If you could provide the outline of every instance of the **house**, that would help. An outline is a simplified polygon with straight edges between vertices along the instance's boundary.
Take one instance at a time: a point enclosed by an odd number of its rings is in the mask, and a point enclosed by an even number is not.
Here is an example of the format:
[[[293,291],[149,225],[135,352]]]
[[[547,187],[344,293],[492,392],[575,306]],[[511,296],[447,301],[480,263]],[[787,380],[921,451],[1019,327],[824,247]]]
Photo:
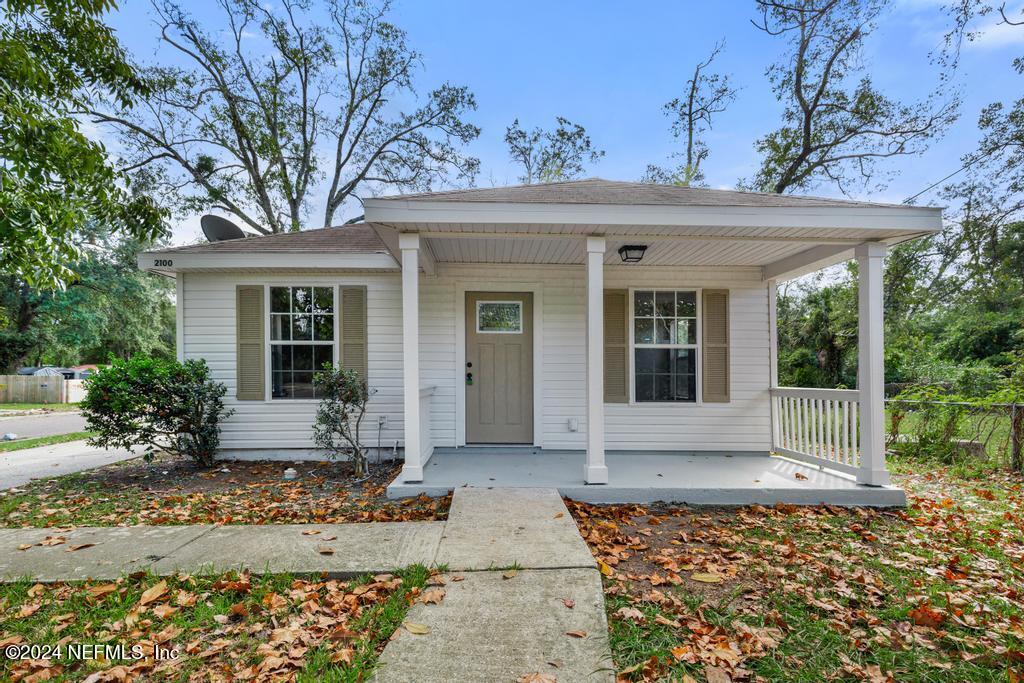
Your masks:
[[[941,229],[941,209],[588,179],[550,184],[449,191],[366,199],[364,223],[141,253],[140,267],[177,279],[178,357],[206,359],[235,411],[222,428],[224,456],[292,459],[312,455],[311,426],[316,406],[312,370],[327,360],[364,372],[373,391],[364,440],[402,450],[405,465],[388,492],[396,496],[445,491],[457,486],[545,485],[584,500],[681,500],[694,503],[809,502],[866,505],[902,504],[904,492],[890,485],[884,457],[882,262],[888,247]],[[775,284],[851,258],[859,261],[860,379],[856,391],[776,387]]]

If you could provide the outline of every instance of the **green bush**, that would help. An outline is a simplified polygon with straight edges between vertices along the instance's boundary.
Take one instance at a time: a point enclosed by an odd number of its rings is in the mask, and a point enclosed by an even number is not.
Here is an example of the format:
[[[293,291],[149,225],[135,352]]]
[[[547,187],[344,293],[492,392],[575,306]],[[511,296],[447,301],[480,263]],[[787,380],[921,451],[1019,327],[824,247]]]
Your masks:
[[[889,442],[891,447],[905,454],[939,459],[948,462],[952,461],[958,450],[957,444],[967,420],[971,406],[966,404],[961,397],[947,394],[939,385],[928,384],[913,386],[901,392],[889,404],[890,434]],[[909,440],[902,441],[897,438],[900,434],[909,436]]]
[[[356,371],[336,368],[328,363],[313,376],[316,392],[321,398],[313,428],[315,445],[326,450],[330,457],[348,456],[353,463],[355,476],[360,477],[367,473],[367,452],[360,442],[360,429],[370,395],[367,383]]]
[[[223,384],[211,380],[208,366],[201,360],[176,361],[143,357],[135,357],[127,360],[113,360],[111,365],[85,381],[86,396],[80,407],[87,420],[87,429],[96,433],[88,443],[105,448],[122,448],[145,447],[145,457],[149,461],[157,451],[164,451],[193,460],[197,464],[208,467],[213,465],[220,437],[220,421],[234,412],[225,408],[222,399],[227,390]]]

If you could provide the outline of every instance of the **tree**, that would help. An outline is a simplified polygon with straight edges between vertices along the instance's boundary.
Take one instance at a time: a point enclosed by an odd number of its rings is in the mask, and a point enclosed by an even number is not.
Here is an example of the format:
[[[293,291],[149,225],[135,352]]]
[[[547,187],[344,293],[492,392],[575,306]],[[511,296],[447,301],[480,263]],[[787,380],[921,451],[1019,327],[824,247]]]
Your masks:
[[[700,167],[710,151],[702,135],[711,130],[713,116],[723,112],[734,101],[738,91],[731,85],[729,76],[716,73],[708,73],[708,69],[724,47],[724,41],[715,45],[708,58],[696,64],[691,78],[687,81],[685,96],[675,98],[663,106],[665,114],[672,117],[672,134],[677,140],[683,137],[685,144],[683,152],[672,155],[683,159],[683,163],[675,169],[669,169],[649,164],[643,182],[649,182],[687,186],[704,182],[704,175]]]
[[[118,238],[102,227],[90,226],[82,234],[82,254],[67,266],[78,275],[61,290],[32,287],[28,282],[11,275],[0,275],[0,373],[11,371],[24,363],[68,365],[90,362],[105,363],[111,355],[121,358],[142,354],[163,358],[173,357],[175,345],[173,287],[166,278],[139,271],[136,261],[137,252],[157,245],[128,238]]]
[[[448,179],[472,180],[480,162],[462,152],[460,147],[479,136],[479,129],[463,119],[477,104],[468,88],[445,83],[418,98],[414,84],[422,55],[407,45],[405,32],[385,19],[391,3],[360,0],[286,0],[273,6],[253,0],[216,0],[223,22],[219,27],[196,19],[172,0],[155,0],[162,41],[188,66],[155,66],[144,72],[153,90],[144,108],[129,114],[93,109],[96,121],[114,126],[127,149],[127,164],[177,208],[193,212],[214,209],[228,211],[259,233],[275,233],[302,228],[308,211],[311,193],[325,180],[326,200],[322,224],[328,227],[345,201],[383,187],[394,191],[423,190]]]
[[[876,161],[920,152],[955,119],[960,99],[951,95],[943,103],[939,91],[919,103],[901,103],[884,95],[874,85],[863,64],[862,47],[888,0],[757,0],[763,17],[754,25],[770,35],[788,38],[790,54],[767,69],[767,74],[777,99],[784,104],[781,127],[758,140],[754,148],[762,155],[762,164],[752,183],[758,190],[779,193],[812,187],[822,182],[834,183],[845,194],[855,178],[865,187],[876,178]]]
[[[524,168],[520,181],[526,184],[569,180],[583,176],[586,163],[596,164],[606,153],[594,148],[591,140],[584,127],[561,117],[556,117],[557,127],[551,131],[545,131],[538,127],[528,132],[521,127],[518,118],[506,129],[505,139],[511,159]]]
[[[103,146],[85,136],[75,115],[93,99],[106,97],[125,109],[148,93],[109,27],[102,22],[102,15],[115,6],[110,0],[4,0],[0,14],[0,160],[0,271],[36,287],[60,287],[75,276],[68,263],[77,259],[79,230],[89,221],[100,221],[115,231],[140,238],[153,238],[162,232],[162,213],[148,196],[128,191],[128,178],[111,167]]]

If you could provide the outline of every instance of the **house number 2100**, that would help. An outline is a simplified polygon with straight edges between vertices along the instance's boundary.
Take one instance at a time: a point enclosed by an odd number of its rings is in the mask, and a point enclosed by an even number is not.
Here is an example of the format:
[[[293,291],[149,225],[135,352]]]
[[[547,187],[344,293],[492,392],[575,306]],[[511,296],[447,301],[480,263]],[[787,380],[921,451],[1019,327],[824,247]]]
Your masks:
[[[154,259],[154,267],[173,267],[173,260],[169,259]]]

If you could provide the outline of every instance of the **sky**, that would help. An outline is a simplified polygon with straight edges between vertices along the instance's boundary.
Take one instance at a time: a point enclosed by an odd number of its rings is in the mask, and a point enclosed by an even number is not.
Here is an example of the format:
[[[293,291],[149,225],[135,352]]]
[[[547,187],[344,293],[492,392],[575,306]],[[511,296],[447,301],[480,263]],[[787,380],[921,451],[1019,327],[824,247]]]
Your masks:
[[[390,20],[408,32],[409,44],[425,56],[416,86],[424,92],[446,81],[470,87],[479,106],[469,119],[483,130],[466,151],[482,160],[477,186],[516,184],[519,173],[509,159],[503,138],[506,127],[517,117],[524,127],[553,127],[557,115],[583,125],[605,156],[587,175],[618,180],[638,180],[649,163],[665,164],[680,145],[673,138],[662,106],[682,92],[696,62],[706,58],[716,42],[724,40],[726,46],[715,62],[715,70],[729,75],[740,92],[727,111],[718,116],[706,141],[711,151],[703,169],[710,187],[733,188],[739,179],[752,177],[759,165],[753,142],[779,125],[781,109],[765,77],[766,67],[785,53],[785,42],[757,30],[750,21],[758,17],[754,0],[613,2],[605,0],[486,2],[479,0],[397,0]],[[978,137],[976,118],[985,104],[1019,98],[1021,77],[1012,70],[1012,59],[1024,52],[1024,30],[998,25],[995,19],[984,18],[977,24],[981,37],[966,45],[953,87],[959,88],[964,100],[959,121],[923,155],[885,162],[883,168],[895,174],[884,190],[858,193],[853,198],[898,203],[961,167],[961,156],[974,150]],[[940,3],[933,0],[896,0],[866,44],[865,58],[875,84],[888,96],[907,99],[926,96],[939,82],[928,54],[940,47],[948,25]],[[108,18],[124,45],[141,64],[166,63],[174,57],[160,44],[148,1],[133,0]],[[200,237],[197,216],[174,218],[172,243],[192,243]],[[213,3],[206,0],[181,0],[202,22],[214,25],[218,17]],[[309,225],[317,226],[323,203],[323,191],[314,196]],[[821,185],[812,194],[839,197],[837,189]],[[935,190],[917,201],[942,204]],[[116,141],[102,130],[98,133],[116,152]],[[347,208],[341,219],[360,213],[357,206]]]

